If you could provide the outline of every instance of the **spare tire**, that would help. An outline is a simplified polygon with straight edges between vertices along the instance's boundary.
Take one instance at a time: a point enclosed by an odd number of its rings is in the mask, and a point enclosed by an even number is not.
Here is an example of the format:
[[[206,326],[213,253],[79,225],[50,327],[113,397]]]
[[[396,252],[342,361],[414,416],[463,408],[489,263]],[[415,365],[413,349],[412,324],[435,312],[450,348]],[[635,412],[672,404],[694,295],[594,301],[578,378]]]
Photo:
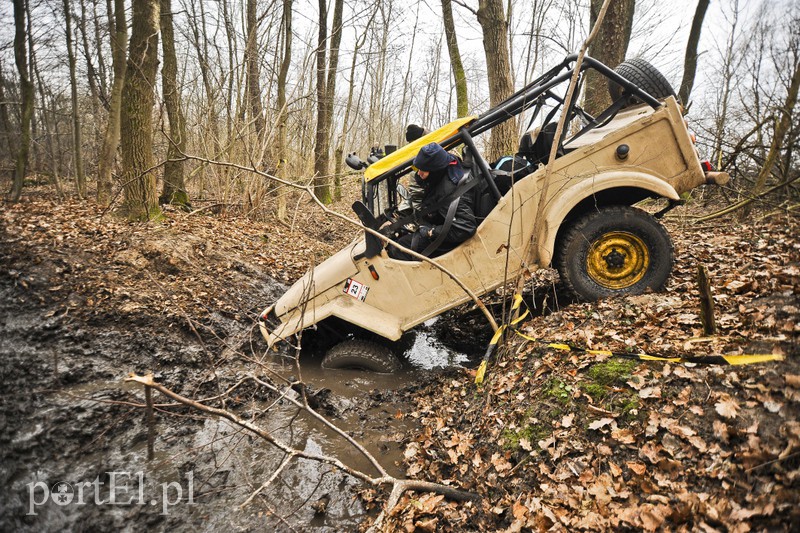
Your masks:
[[[616,73],[620,75],[636,85],[641,89],[657,99],[661,99],[671,96],[678,97],[670,84],[662,73],[645,60],[638,58],[634,58],[621,63],[618,67],[614,69]],[[609,79],[608,83],[610,95],[613,101],[621,97],[624,91],[623,87]],[[638,104],[642,102],[637,98],[631,97],[628,105]]]
[[[387,347],[377,343],[361,339],[350,339],[335,346],[328,351],[323,359],[321,366],[326,369],[355,369],[387,374],[394,373],[400,370],[402,366],[396,355]]]

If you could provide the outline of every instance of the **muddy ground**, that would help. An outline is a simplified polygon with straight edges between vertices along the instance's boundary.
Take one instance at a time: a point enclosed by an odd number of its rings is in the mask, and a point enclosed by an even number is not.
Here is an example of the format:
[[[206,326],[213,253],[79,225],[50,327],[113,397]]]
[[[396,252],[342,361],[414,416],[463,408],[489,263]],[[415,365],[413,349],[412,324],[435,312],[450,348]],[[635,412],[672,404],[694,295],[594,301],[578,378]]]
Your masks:
[[[294,368],[290,352],[267,354],[253,325],[258,312],[308,267],[350,240],[354,233],[340,223],[323,220],[303,226],[253,223],[243,219],[168,211],[160,224],[138,225],[120,221],[89,203],[57,203],[45,194],[32,194],[16,205],[5,205],[0,216],[0,433],[0,529],[5,530],[353,530],[372,523],[386,495],[318,463],[297,461],[248,504],[241,507],[284,459],[273,447],[223,421],[156,397],[155,422],[147,424],[143,387],[125,382],[127,374],[152,372],[158,382],[182,394],[238,413],[300,449],[334,455],[369,472],[365,459],[269,390],[240,381],[252,374],[292,396],[284,378],[303,378],[318,410],[362,441],[392,474],[448,483],[480,494],[480,503],[459,504],[431,494],[407,494],[388,519],[386,530],[615,529],[791,530],[800,524],[800,409],[800,366],[798,359],[800,252],[797,217],[764,213],[743,224],[733,219],[695,226],[685,216],[666,221],[676,243],[676,269],[665,292],[590,304],[570,304],[553,293],[552,277],[542,276],[525,299],[535,312],[519,331],[527,336],[597,349],[672,356],[690,353],[778,353],[785,361],[744,367],[707,367],[658,362],[603,366],[605,356],[559,351],[517,335],[489,369],[485,385],[476,387],[471,372],[490,335],[478,314],[466,307],[421,331],[410,343],[423,345],[403,375],[387,379],[351,373],[320,373],[314,360]],[[698,262],[710,267],[720,330],[716,337],[701,339],[694,274]],[[450,370],[419,370],[433,359]],[[154,458],[148,460],[148,435],[152,435]]]
[[[153,429],[155,458],[148,460],[148,436],[142,387],[123,381],[128,374],[152,372],[158,382],[193,399],[218,396],[251,372],[288,390],[279,377],[297,376],[289,358],[265,357],[262,341],[253,329],[255,315],[305,269],[315,253],[330,253],[333,232],[320,228],[323,238],[292,236],[289,228],[267,233],[250,224],[172,212],[160,226],[138,226],[120,222],[95,207],[30,198],[18,205],[4,206],[0,235],[0,406],[0,486],[0,530],[202,530],[303,529],[311,524],[320,531],[351,529],[364,520],[365,511],[358,498],[359,485],[330,468],[305,461],[296,461],[267,492],[243,509],[238,508],[277,466],[282,458],[271,446],[223,422],[180,407],[157,405]],[[321,376],[312,360],[306,378],[319,410],[339,421],[377,455],[399,458],[399,430],[404,429],[385,405],[385,397],[399,383],[381,384],[356,374]],[[343,456],[356,465],[366,465],[362,457],[302,417],[286,400],[276,402],[276,395],[253,386],[241,386],[226,396],[224,406],[243,414],[298,448]],[[272,247],[283,248],[292,239],[292,253],[270,253]],[[331,383],[314,385],[315,378],[326,379]],[[70,500],[59,506],[58,496]]]

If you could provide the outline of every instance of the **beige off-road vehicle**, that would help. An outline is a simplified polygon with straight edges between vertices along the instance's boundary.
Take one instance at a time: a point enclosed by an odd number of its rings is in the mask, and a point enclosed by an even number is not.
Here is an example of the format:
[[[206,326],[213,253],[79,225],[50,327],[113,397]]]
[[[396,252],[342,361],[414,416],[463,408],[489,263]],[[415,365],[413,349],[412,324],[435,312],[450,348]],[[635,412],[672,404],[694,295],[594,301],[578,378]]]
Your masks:
[[[657,70],[642,60],[631,60],[613,70],[588,57],[581,63],[581,77],[592,68],[608,78],[613,104],[595,117],[587,114],[574,101],[564,102],[564,94],[577,59],[571,56],[485,114],[455,120],[367,166],[351,155],[348,165],[365,168],[361,200],[353,206],[364,225],[392,238],[415,225],[414,215],[401,215],[405,192],[399,180],[412,172],[411,163],[421,147],[435,141],[450,151],[461,149],[468,172],[448,202],[457,201],[459,196],[472,193],[479,223],[476,233],[460,246],[434,259],[480,296],[514,278],[521,268],[556,267],[567,290],[584,300],[662,289],[674,264],[670,236],[656,218],[681,202],[681,195],[704,183],[724,183],[728,177],[701,163],[671,86]],[[388,257],[385,240],[368,232],[311,270],[260,315],[260,329],[270,346],[312,327],[326,352],[321,365],[330,368],[356,367],[390,373],[402,365],[389,348],[408,330],[469,300],[464,290],[437,267],[422,261],[402,261]],[[474,138],[510,118],[524,113],[532,133],[525,134],[518,154],[493,168],[478,151]],[[559,143],[542,213],[537,213],[543,182],[544,164],[554,142]],[[632,206],[645,198],[666,198],[670,204],[655,216]],[[568,113],[568,127],[560,139],[554,138],[556,112]],[[535,217],[542,216],[541,233],[532,237]]]

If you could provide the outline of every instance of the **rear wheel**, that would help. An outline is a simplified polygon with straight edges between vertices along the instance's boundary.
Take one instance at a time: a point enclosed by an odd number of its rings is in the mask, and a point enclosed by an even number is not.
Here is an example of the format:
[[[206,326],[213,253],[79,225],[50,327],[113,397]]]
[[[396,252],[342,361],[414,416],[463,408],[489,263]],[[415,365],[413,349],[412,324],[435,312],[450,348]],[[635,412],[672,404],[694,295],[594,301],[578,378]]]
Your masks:
[[[670,84],[662,73],[645,60],[638,58],[634,58],[621,63],[614,71],[627,79],[658,100],[670,96],[677,96]],[[619,85],[611,80],[609,80],[609,92],[613,101],[622,96],[623,88]],[[630,103],[640,103],[639,99],[633,98]]]
[[[671,272],[673,263],[673,249],[671,239],[663,226],[654,218],[644,211],[628,206],[610,206],[583,215],[568,226],[560,238],[554,262],[565,288],[580,300],[590,301],[614,295],[639,294],[648,289],[657,290],[663,288]]]
[[[370,341],[359,339],[351,339],[336,345],[327,352],[322,362],[322,367],[328,369],[353,369],[364,370],[379,373],[394,373],[400,370],[402,365],[396,355],[387,347]]]

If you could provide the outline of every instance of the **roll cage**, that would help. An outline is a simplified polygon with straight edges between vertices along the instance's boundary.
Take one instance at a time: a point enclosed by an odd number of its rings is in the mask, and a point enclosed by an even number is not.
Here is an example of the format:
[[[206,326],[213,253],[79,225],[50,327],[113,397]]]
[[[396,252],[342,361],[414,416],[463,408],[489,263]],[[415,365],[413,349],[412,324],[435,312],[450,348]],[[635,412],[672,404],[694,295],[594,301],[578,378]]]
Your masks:
[[[494,174],[487,161],[483,158],[474,141],[475,137],[524,112],[532,109],[528,130],[547,105],[553,106],[545,118],[544,123],[549,123],[559,110],[563,110],[566,103],[567,124],[571,124],[574,119],[579,118],[583,127],[571,135],[566,127],[557,141],[562,153],[569,152],[571,143],[589,131],[607,124],[634,96],[654,108],[662,106],[658,100],[604,64],[586,55],[581,65],[577,89],[569,102],[553,92],[554,88],[570,80],[574,73],[578,55],[572,53],[560,63],[519,90],[502,102],[479,116],[461,118],[407,145],[366,168],[362,184],[362,201],[353,204],[353,209],[365,226],[377,230],[388,220],[383,208],[384,198],[390,210],[398,205],[398,179],[411,171],[413,158],[421,147],[431,142],[437,142],[446,150],[451,150],[463,144],[472,158],[473,175],[482,180],[492,199],[492,205],[496,205],[502,195],[495,182]],[[591,68],[622,88],[620,95],[605,110],[593,117],[577,105],[577,100],[586,72]],[[367,247],[363,255],[368,258],[379,254],[383,246],[381,239],[365,231]]]

